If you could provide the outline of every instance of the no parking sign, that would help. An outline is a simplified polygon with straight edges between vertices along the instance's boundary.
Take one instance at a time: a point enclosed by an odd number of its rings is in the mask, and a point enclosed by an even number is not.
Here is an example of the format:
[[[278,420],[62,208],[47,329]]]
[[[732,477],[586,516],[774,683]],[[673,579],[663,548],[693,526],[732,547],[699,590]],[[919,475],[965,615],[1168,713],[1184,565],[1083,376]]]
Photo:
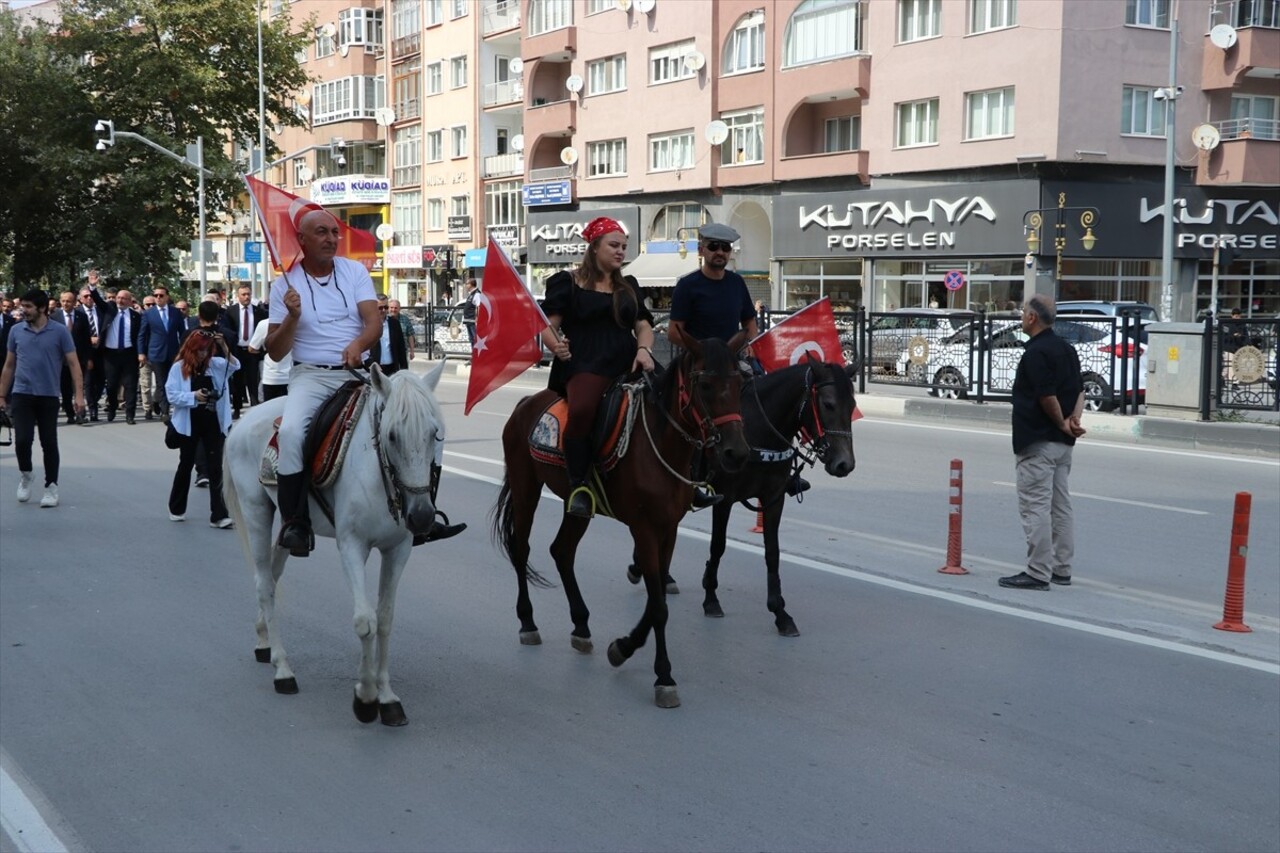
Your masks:
[[[965,284],[965,277],[963,272],[959,270],[949,270],[944,277],[944,282],[945,286],[948,291],[955,291],[961,289]]]

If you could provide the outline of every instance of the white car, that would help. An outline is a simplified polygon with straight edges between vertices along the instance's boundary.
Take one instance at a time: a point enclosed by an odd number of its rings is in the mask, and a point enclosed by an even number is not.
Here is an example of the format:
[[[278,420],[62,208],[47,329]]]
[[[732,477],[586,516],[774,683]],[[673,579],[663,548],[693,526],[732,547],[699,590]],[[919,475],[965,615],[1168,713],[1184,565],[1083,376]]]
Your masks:
[[[974,343],[974,324],[966,325],[952,335],[932,343],[924,337],[913,338],[899,357],[897,368],[914,383],[931,386],[930,393],[945,399],[962,399],[978,393],[977,366],[981,357],[983,398],[1011,397],[1013,383],[1027,337],[1018,319],[989,317],[980,347]],[[1074,347],[1080,359],[1087,411],[1108,411],[1120,402],[1118,388],[1122,371],[1131,371],[1135,346],[1139,353],[1138,399],[1144,398],[1146,384],[1146,345],[1123,339],[1119,329],[1113,332],[1109,322],[1059,321],[1054,326],[1055,332]],[[1114,387],[1109,377],[1115,377]]]

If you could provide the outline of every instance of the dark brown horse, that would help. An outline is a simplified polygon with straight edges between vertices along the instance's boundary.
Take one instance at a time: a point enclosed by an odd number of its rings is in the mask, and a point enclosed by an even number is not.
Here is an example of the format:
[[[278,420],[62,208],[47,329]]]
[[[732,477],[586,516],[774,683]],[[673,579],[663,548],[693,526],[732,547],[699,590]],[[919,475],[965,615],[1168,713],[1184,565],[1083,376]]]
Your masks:
[[[721,469],[736,470],[745,463],[748,451],[740,414],[741,375],[729,344],[713,339],[697,342],[631,403],[639,407],[626,453],[604,480],[606,505],[631,531],[637,563],[647,592],[644,614],[633,630],[609,644],[608,660],[618,667],[645,643],[652,628],[655,639],[655,702],[661,707],[678,707],[679,700],[667,652],[665,631],[668,615],[662,579],[669,567],[680,521],[689,509],[693,488],[688,476],[695,452],[710,452]],[[494,537],[517,571],[519,589],[516,609],[522,644],[534,645],[542,642],[532,612],[528,584],[549,585],[529,564],[529,536],[544,484],[563,499],[569,492],[565,468],[536,460],[530,452],[530,437],[536,422],[556,396],[545,390],[518,403],[503,430],[506,475],[492,515]],[[574,628],[571,633],[572,646],[583,653],[592,651],[589,614],[573,572],[576,550],[590,519],[564,514],[550,551],[564,587]]]

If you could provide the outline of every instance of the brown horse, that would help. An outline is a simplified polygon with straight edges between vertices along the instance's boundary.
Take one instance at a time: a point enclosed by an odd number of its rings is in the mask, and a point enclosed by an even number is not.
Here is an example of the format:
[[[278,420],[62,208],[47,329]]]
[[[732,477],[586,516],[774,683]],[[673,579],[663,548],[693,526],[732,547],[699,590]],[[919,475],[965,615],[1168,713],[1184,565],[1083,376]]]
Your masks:
[[[608,660],[618,667],[645,643],[651,628],[655,638],[655,702],[661,707],[676,707],[680,704],[667,653],[665,631],[668,615],[662,579],[669,569],[680,521],[689,509],[694,484],[687,478],[695,452],[711,453],[720,467],[733,472],[745,464],[749,450],[744,438],[740,410],[741,375],[734,352],[741,341],[737,337],[729,344],[711,339],[697,342],[631,403],[638,408],[627,451],[604,480],[604,505],[631,530],[637,563],[647,592],[644,614],[632,631],[609,644]],[[517,571],[519,589],[516,609],[522,644],[535,645],[542,642],[532,614],[528,584],[549,585],[529,564],[529,537],[543,485],[563,499],[570,491],[565,468],[539,461],[530,454],[530,437],[537,420],[555,398],[554,392],[544,391],[518,402],[503,431],[506,474],[492,515],[494,537]],[[572,623],[571,645],[583,653],[592,651],[589,615],[574,574],[575,551],[591,520],[565,513],[550,549],[568,599]]]

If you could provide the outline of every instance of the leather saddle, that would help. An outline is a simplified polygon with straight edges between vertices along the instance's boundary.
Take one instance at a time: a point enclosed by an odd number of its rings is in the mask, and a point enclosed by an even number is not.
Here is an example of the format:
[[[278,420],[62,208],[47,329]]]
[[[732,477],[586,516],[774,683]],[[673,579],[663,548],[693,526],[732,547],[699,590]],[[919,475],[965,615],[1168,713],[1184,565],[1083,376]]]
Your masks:
[[[340,472],[350,441],[351,435],[367,400],[367,384],[354,379],[345,383],[330,396],[317,412],[310,425],[303,447],[304,459],[309,461],[309,479],[312,489],[322,489],[332,485]],[[275,418],[273,431],[261,461],[259,479],[263,485],[276,485],[278,472],[278,430],[281,418]]]
[[[605,473],[614,468],[626,452],[631,420],[628,416],[633,404],[632,386],[616,381],[603,396],[590,435],[590,442],[595,451],[595,465],[598,472]],[[565,467],[563,436],[568,414],[567,401],[562,397],[557,397],[544,410],[535,422],[529,437],[530,454],[538,461],[559,467]]]

